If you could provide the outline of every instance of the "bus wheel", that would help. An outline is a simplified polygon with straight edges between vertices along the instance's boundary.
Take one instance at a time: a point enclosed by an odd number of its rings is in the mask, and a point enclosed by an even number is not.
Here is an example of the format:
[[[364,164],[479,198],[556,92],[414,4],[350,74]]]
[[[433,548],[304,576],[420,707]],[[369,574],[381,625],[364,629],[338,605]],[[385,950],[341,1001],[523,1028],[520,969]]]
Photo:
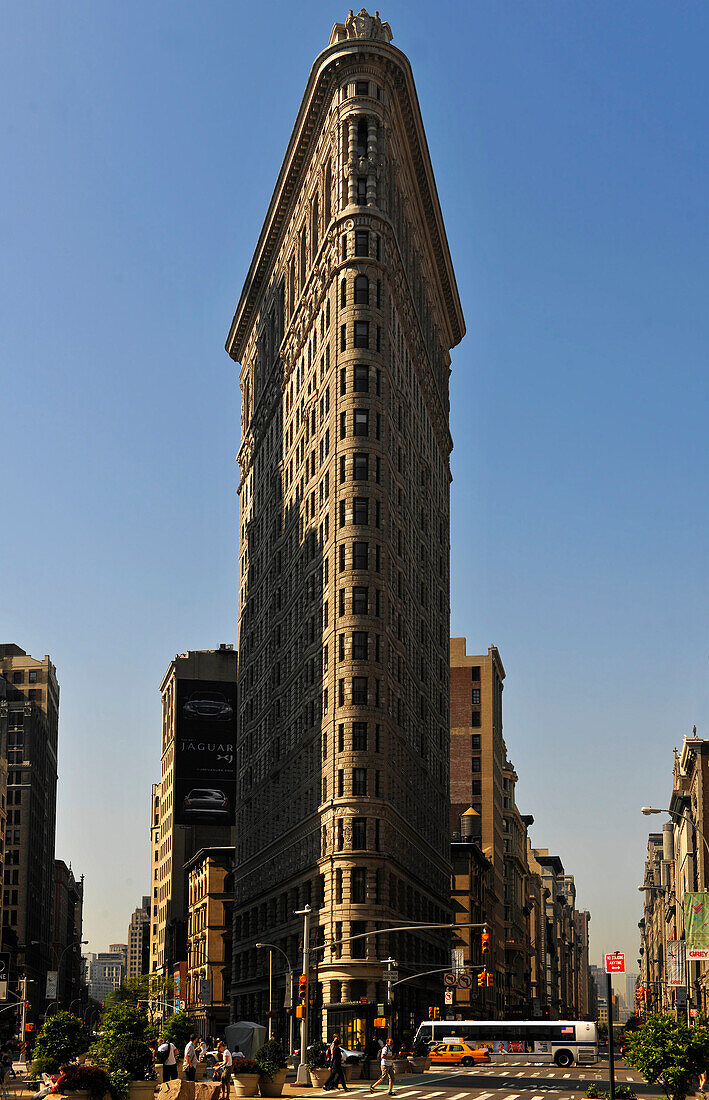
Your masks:
[[[570,1067],[573,1063],[573,1057],[570,1051],[563,1050],[557,1052],[554,1057],[555,1064],[560,1067]]]

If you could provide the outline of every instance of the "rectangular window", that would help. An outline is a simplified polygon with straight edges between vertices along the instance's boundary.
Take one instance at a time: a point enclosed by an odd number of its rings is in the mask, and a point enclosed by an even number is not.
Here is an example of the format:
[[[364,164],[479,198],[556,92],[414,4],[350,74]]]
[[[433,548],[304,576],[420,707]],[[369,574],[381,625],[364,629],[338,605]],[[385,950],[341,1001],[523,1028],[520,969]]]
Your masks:
[[[339,602],[338,607],[338,615],[342,617],[345,613],[345,592],[344,588],[339,590],[338,598]]]
[[[353,379],[353,386],[354,392],[369,392],[369,367],[365,364],[359,364],[354,366]]]
[[[362,937],[351,940],[350,946],[350,957],[356,959],[366,959],[366,922],[352,921],[350,924],[351,937]]]
[[[337,867],[335,874],[335,900],[337,904],[342,904],[342,869]],[[337,934],[336,938],[340,938],[339,934]]]
[[[355,751],[367,751],[368,728],[366,723],[356,722],[352,724],[352,749]]]
[[[366,796],[367,792],[367,768],[354,768],[352,771],[352,796]]]
[[[368,683],[368,677],[352,677],[352,705],[367,705]]]
[[[479,751],[481,747],[481,735],[477,734],[471,736],[471,749],[474,751]]]
[[[31,684],[37,683],[37,670],[29,670],[28,677]]]
[[[481,770],[481,758],[478,756],[473,756],[471,759],[471,768],[473,773],[479,773]]]
[[[346,391],[346,370],[343,366],[340,371],[340,395],[345,395]]]
[[[368,614],[368,587],[353,587],[352,592],[352,614]]]
[[[472,697],[471,701],[473,705],[480,705],[481,700],[480,695],[480,688],[472,688]]]
[[[355,436],[363,436],[365,437],[369,435],[369,412],[365,409],[355,409],[353,412],[353,430]]]
[[[363,904],[366,899],[366,868],[353,868],[351,872],[351,904]]]
[[[369,498],[359,498],[355,497],[353,500],[353,524],[358,525],[368,525],[369,519]]]
[[[339,661],[343,661],[345,658],[345,635],[341,633],[338,637],[338,657]]]
[[[365,632],[358,631],[352,633],[352,660],[367,660],[368,654],[368,634]]]
[[[345,352],[346,348],[346,324],[341,324],[340,341],[340,350]]]
[[[368,457],[368,453],[355,453],[353,456],[353,480],[368,480],[369,476]]]
[[[358,177],[357,182],[357,205],[367,205],[367,181],[366,177]]]
[[[471,727],[476,728],[481,728],[481,716],[480,711],[473,710],[471,714]]]
[[[473,666],[471,669],[471,678],[472,682],[480,682],[480,666]]]
[[[366,849],[366,833],[367,821],[363,818],[355,818],[352,823],[352,845],[353,849]]]
[[[362,256],[367,257],[369,254],[369,235],[368,231],[355,231],[355,256],[361,257]]]
[[[342,411],[340,415],[340,438],[342,439],[346,438],[346,412]]]
[[[344,789],[344,769],[338,769],[337,774],[337,797],[343,797]]]
[[[355,96],[369,96],[369,81],[355,81]]]
[[[354,321],[354,348],[369,348],[369,321]],[[344,345],[341,350],[345,350]]]
[[[477,779],[473,779],[471,786],[471,791],[472,795],[481,795],[481,780]]]
[[[352,569],[368,570],[368,548],[369,544],[367,542],[355,541],[352,545]],[[344,551],[344,546],[340,548]]]

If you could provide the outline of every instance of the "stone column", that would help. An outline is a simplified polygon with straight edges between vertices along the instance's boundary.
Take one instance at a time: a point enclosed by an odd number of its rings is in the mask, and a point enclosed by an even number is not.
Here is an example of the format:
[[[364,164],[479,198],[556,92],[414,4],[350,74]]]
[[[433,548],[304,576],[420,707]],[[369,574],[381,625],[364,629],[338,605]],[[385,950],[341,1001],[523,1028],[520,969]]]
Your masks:
[[[356,197],[357,178],[355,168],[357,160],[357,151],[356,147],[357,137],[357,122],[355,118],[349,118],[348,163],[347,169],[348,173],[348,205],[355,205],[356,201]]]
[[[377,180],[375,168],[377,149],[377,123],[375,118],[370,116],[368,120],[368,133],[367,150],[369,162],[367,180],[367,205],[376,205],[377,193]]]

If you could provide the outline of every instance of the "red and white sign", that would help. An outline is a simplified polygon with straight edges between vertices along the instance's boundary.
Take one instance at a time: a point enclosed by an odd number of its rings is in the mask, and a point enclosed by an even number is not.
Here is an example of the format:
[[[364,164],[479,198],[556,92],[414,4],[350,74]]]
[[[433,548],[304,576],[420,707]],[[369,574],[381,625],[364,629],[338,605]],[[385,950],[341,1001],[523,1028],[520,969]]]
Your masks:
[[[444,990],[444,1004],[454,1004],[454,997],[453,990]]]
[[[455,972],[445,972],[443,976],[443,981],[445,986],[450,987],[456,986],[457,982],[457,978]]]
[[[691,1018],[696,1018],[697,1016],[697,1009],[690,1009],[690,1010],[689,1014]]]
[[[690,960],[709,960],[709,948],[703,948],[687,947],[687,955]]]
[[[606,973],[625,973],[625,960],[624,953],[605,954]]]
[[[472,975],[465,973],[460,973],[457,978],[457,983],[459,988],[464,989],[470,989],[472,986]]]

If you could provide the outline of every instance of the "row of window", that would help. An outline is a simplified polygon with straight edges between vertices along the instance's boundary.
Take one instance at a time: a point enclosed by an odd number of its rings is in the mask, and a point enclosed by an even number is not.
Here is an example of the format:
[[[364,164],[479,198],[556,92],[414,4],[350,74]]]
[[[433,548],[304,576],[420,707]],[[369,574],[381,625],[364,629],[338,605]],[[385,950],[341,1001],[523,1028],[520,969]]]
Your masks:
[[[370,322],[365,320],[355,320],[352,324],[352,347],[362,349],[370,349]],[[347,324],[342,324],[340,328],[340,351],[347,351]],[[376,338],[374,348],[377,352],[381,352],[381,326],[376,324]]]
[[[369,677],[356,676],[351,678],[351,686],[349,694],[351,705],[361,705],[365,706],[370,704],[376,707],[380,707],[381,683],[380,679],[374,679],[374,690],[370,701],[369,682]],[[338,682],[338,706],[345,706],[345,680],[341,678]]]
[[[352,435],[362,437],[370,437],[370,409],[356,408],[352,410]],[[344,440],[347,436],[347,411],[340,412],[340,438]],[[377,412],[374,420],[375,436],[376,440],[380,438],[381,430],[381,414]]]
[[[352,541],[351,548],[350,561],[352,570],[368,570],[370,566],[369,542],[360,541]],[[347,567],[347,547],[346,543],[340,543],[338,550],[338,571],[343,572]],[[381,572],[381,548],[379,544],[374,545],[374,562],[373,567],[376,572]],[[324,578],[327,584],[327,574]]]
[[[370,380],[369,376],[370,368],[367,364],[356,363],[353,367],[352,372],[352,392],[370,393]],[[340,370],[340,394],[344,396],[347,392],[347,368],[343,366]],[[378,396],[381,392],[381,370],[377,368],[375,375],[375,391]],[[329,389],[325,391],[329,398]],[[329,399],[327,405],[326,412],[329,408]]]
[[[375,588],[373,606],[370,597],[370,590],[368,586],[353,586],[350,590],[350,615],[366,615],[373,614],[377,617],[381,617],[381,591]],[[340,617],[347,614],[347,589],[341,588],[338,593],[338,613]]]
[[[351,455],[351,479],[357,481],[365,481],[370,480],[370,454],[363,452],[356,452]],[[347,455],[340,455],[339,483],[344,483],[347,479]],[[375,482],[379,484],[381,480],[381,459],[376,455],[373,465]]]
[[[367,632],[355,631],[350,636],[350,659],[355,660],[368,660],[370,656],[370,636]],[[341,633],[338,637],[338,659],[343,662],[346,658],[346,635]],[[373,658],[376,662],[380,660],[380,635],[376,634],[372,636],[374,641]]]
[[[354,797],[364,797],[368,795],[368,772],[366,768],[357,767],[350,770],[349,777],[349,794]],[[337,797],[345,797],[345,770],[340,768],[337,772]],[[380,772],[376,769],[374,773],[373,794],[375,798],[380,796]],[[327,801],[327,776],[322,779],[322,800]]]
[[[20,684],[24,683],[24,670],[16,670],[18,669],[12,671],[12,684]],[[28,670],[28,682],[31,684],[38,682],[38,670]]]
[[[357,274],[353,280],[352,295],[352,300],[354,305],[370,306],[370,282],[368,277],[363,274]],[[341,308],[346,308],[348,301],[348,294],[347,277],[342,277],[340,285],[340,302]],[[376,280],[376,294],[375,298],[376,308],[381,309],[381,280]]]
[[[374,508],[370,510],[370,499],[366,497],[353,497],[349,515],[347,508],[347,503],[344,499],[339,501],[339,527],[342,528],[349,524],[357,526],[368,526],[381,527],[381,503],[378,499],[373,502]]]

